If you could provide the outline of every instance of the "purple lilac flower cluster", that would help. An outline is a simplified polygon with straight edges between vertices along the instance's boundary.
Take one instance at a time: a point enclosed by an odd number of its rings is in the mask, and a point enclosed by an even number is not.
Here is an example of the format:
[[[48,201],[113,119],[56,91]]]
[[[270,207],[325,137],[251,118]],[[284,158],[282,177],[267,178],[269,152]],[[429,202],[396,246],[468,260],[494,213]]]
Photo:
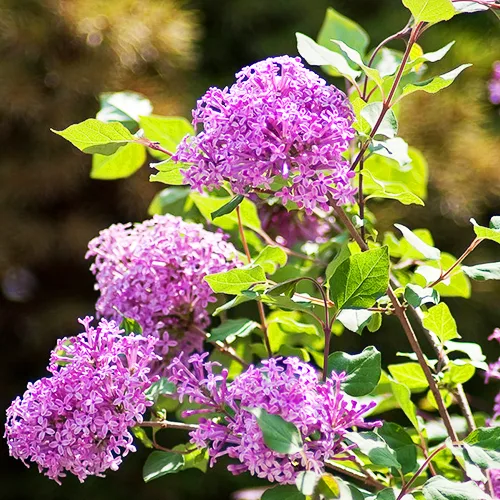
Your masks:
[[[500,104],[500,60],[494,64],[492,77],[488,84],[490,100],[493,104],[498,105]]]
[[[21,460],[28,466],[28,462],[36,462],[40,471],[58,482],[69,472],[75,475],[82,481],[89,475],[102,476],[107,469],[116,470],[125,455],[136,450],[129,428],[142,422],[142,416],[149,405],[144,392],[155,379],[150,377],[150,363],[158,357],[154,352],[156,338],[132,335],[125,336],[113,321],[101,320],[96,329],[91,326],[92,317],[80,321],[86,330],[75,337],[61,339],[51,354],[48,370],[52,375],[29,384],[22,398],[17,397],[7,411],[5,434],[11,455]]]
[[[153,219],[137,224],[116,224],[102,231],[99,236],[91,241],[86,257],[95,259],[91,269],[97,280],[96,288],[101,292],[95,308],[100,315],[119,321],[124,315],[139,322],[145,335],[152,335],[158,338],[157,351],[163,358],[181,352],[188,354],[202,349],[204,337],[199,331],[209,325],[209,316],[206,310],[208,303],[216,300],[210,288],[204,280],[205,275],[226,271],[239,265],[235,249],[222,232],[208,232],[201,225],[184,222],[181,218],[168,215],[156,215]]]
[[[188,136],[180,144],[173,159],[191,165],[184,173],[185,181],[197,189],[220,187],[224,180],[229,181],[235,193],[244,194],[253,188],[275,189],[271,185],[275,179],[283,181],[275,192],[285,205],[290,200],[309,213],[317,207],[327,210],[329,194],[339,205],[354,201],[355,190],[351,183],[354,173],[342,156],[354,136],[352,110],[346,97],[342,92],[305,68],[299,58],[283,56],[264,60],[242,69],[236,76],[236,83],[229,88],[210,88],[198,102],[193,114],[193,126],[203,125],[203,130],[195,136]]]
[[[207,354],[199,355],[195,354],[189,358],[190,368],[179,358],[174,359],[170,367],[170,380],[177,384],[180,399],[188,397],[189,401],[202,405],[201,409],[187,411],[189,415],[199,413],[215,414],[215,418],[201,418],[199,428],[191,433],[191,440],[197,447],[208,447],[212,465],[224,454],[240,462],[227,467],[234,475],[248,471],[253,475],[282,483],[293,483],[301,470],[322,471],[326,460],[347,458],[351,447],[343,444],[344,435],[351,427],[372,428],[378,426],[380,422],[365,422],[363,415],[376,404],[359,404],[342,391],[341,384],[345,375],[334,374],[324,383],[320,383],[316,372],[312,367],[296,358],[274,358],[264,361],[260,367],[251,366],[231,383],[227,382],[228,372],[217,363],[205,361]],[[303,452],[290,455],[275,452],[266,446],[256,418],[249,412],[250,408],[261,408],[271,414],[278,415],[298,428],[304,441]]]

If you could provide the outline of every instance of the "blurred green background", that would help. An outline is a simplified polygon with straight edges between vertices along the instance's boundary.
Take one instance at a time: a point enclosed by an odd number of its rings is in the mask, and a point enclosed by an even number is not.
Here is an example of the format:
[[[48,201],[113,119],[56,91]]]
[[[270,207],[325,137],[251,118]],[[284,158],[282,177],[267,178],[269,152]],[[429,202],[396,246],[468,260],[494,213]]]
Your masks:
[[[98,109],[98,94],[105,91],[135,90],[151,98],[157,114],[180,114],[188,116],[198,96],[210,85],[230,85],[238,68],[269,56],[296,53],[294,32],[300,31],[315,38],[328,5],[359,22],[370,33],[373,45],[405,25],[409,13],[398,1],[360,0],[209,0],[0,0],[0,264],[0,364],[2,413],[16,395],[23,392],[27,382],[43,376],[49,352],[58,337],[78,333],[77,317],[92,313],[96,297],[87,264],[83,258],[88,240],[113,222],[144,219],[149,201],[162,186],[149,184],[147,166],[129,179],[113,182],[89,180],[90,158],[50,132],[93,116]],[[425,153],[430,166],[430,190],[426,207],[410,208],[391,202],[371,205],[384,229],[399,221],[413,228],[429,226],[440,249],[458,256],[472,239],[470,216],[485,224],[491,215],[500,213],[499,113],[488,101],[486,85],[494,59],[500,59],[500,33],[498,21],[491,13],[460,17],[429,30],[420,41],[426,51],[437,49],[455,38],[457,42],[449,56],[432,70],[443,72],[464,62],[474,63],[451,88],[435,96],[417,94],[405,103],[401,119],[402,137]],[[0,499],[22,499],[229,499],[232,491],[261,483],[246,476],[232,477],[221,463],[207,476],[194,469],[144,485],[140,470],[147,452],[143,449],[127,458],[121,469],[104,479],[94,478],[81,485],[71,477],[61,487],[9,457],[4,440],[0,443]],[[485,340],[495,326],[500,325],[499,286],[493,282],[473,283],[473,299],[448,300],[464,340],[479,341],[491,361],[500,354],[500,349]],[[336,348],[356,351],[369,342],[384,350],[389,362],[397,350],[407,350],[405,338],[389,320],[381,330],[367,339],[348,333],[336,340]],[[497,386],[483,386],[480,376],[466,386],[477,409],[489,411]],[[469,263],[499,260],[499,246],[483,244],[470,259]],[[172,434],[172,443],[184,437]]]

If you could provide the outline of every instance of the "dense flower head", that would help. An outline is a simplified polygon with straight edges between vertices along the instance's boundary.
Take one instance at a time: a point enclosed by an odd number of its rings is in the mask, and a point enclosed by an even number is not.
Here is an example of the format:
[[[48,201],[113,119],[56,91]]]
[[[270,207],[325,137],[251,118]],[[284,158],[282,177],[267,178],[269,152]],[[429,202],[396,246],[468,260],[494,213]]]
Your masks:
[[[235,248],[221,232],[209,232],[200,225],[185,222],[180,217],[155,215],[151,220],[136,224],[116,224],[100,232],[99,236],[91,241],[86,257],[95,259],[90,270],[96,275],[96,288],[101,292],[96,307],[99,314],[120,322],[123,315],[139,322],[145,335],[152,335],[158,338],[157,351],[163,358],[176,352],[190,353],[203,347],[203,335],[199,332],[209,324],[209,316],[206,309],[209,302],[214,302],[215,298],[204,277],[209,274],[226,271],[238,265]]]
[[[263,361],[261,366],[251,366],[229,384],[227,380],[228,372],[217,363],[205,361],[206,354],[191,356],[188,367],[180,358],[174,359],[170,367],[170,380],[177,384],[179,398],[188,397],[189,401],[201,405],[201,409],[189,410],[186,414],[209,413],[217,416],[210,418],[201,418],[199,428],[191,433],[191,440],[197,447],[208,447],[212,466],[220,456],[226,455],[240,462],[227,467],[234,475],[248,471],[253,475],[282,483],[293,483],[301,470],[313,470],[319,473],[323,470],[325,460],[334,459],[339,460],[347,458],[353,445],[344,445],[343,438],[351,427],[373,428],[381,422],[365,422],[364,416],[376,403],[360,404],[343,392],[340,385],[346,375],[333,373],[324,383],[320,382],[316,371],[309,365],[296,358],[274,358]],[[278,415],[298,428],[304,442],[303,452],[289,455],[279,453],[267,447],[255,416],[248,410],[253,408],[260,408],[273,415]]]
[[[493,69],[493,73],[491,79],[488,84],[489,94],[491,102],[496,105],[500,104],[500,61],[497,61],[494,65]]]
[[[88,317],[80,321],[86,330],[75,337],[60,339],[52,353],[48,369],[51,375],[29,384],[23,396],[15,399],[7,411],[5,434],[11,455],[22,460],[27,465],[32,461],[50,478],[58,482],[69,472],[75,475],[82,481],[89,475],[102,476],[107,469],[116,470],[127,453],[136,451],[129,428],[142,422],[142,416],[149,404],[144,393],[155,379],[150,377],[150,363],[158,356],[154,353],[156,338],[137,335],[122,336],[123,332],[113,321],[101,320],[96,329],[90,325],[92,318]]]
[[[354,136],[353,113],[346,97],[342,92],[305,68],[299,58],[282,56],[267,59],[244,68],[236,76],[236,82],[229,88],[210,88],[198,102],[193,114],[193,126],[202,125],[202,130],[194,137],[186,137],[181,143],[173,159],[191,165],[184,173],[185,181],[198,189],[219,187],[226,179],[236,193],[244,194],[253,188],[273,189],[272,184],[274,180],[284,181],[275,193],[284,203],[291,201],[310,212],[317,207],[328,210],[328,194],[339,204],[351,202],[356,191],[351,182],[354,174],[342,156]]]

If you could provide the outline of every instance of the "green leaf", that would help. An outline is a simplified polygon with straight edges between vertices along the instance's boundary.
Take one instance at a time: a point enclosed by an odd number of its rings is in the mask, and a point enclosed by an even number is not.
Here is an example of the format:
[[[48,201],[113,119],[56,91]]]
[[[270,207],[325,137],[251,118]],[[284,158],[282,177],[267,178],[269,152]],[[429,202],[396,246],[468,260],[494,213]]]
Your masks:
[[[238,228],[238,219],[235,211],[219,217],[214,222],[212,219],[212,214],[224,206],[233,199],[230,197],[222,197],[208,196],[197,193],[191,193],[191,198],[198,209],[208,222],[210,222],[225,230],[233,230]],[[240,213],[243,226],[258,232],[261,228],[260,222],[255,204],[246,198],[240,203]]]
[[[135,438],[139,439],[144,446],[151,449],[154,447],[154,444],[149,437],[146,432],[145,429],[139,426],[135,426],[130,429],[132,432]]]
[[[420,307],[421,305],[430,303],[436,305],[438,304],[440,299],[439,294],[434,288],[423,288],[418,285],[410,284],[405,286],[404,296],[405,300],[413,307]]]
[[[493,263],[480,264],[473,266],[462,266],[461,269],[469,278],[479,281],[492,280],[496,280],[500,279],[500,262]]]
[[[445,384],[457,385],[458,384],[464,384],[474,376],[476,369],[468,360],[452,360],[448,366],[449,370],[444,373],[443,382]]]
[[[481,447],[485,449],[494,450],[500,450],[500,427],[481,427],[474,430],[465,438],[464,442],[470,445],[476,445]]]
[[[393,138],[397,135],[398,127],[397,119],[391,108],[386,113],[377,130],[375,137],[382,136],[388,138]],[[383,102],[373,102],[365,106],[361,111],[361,117],[369,124],[371,130],[376,125],[383,110]]]
[[[100,104],[101,108],[96,117],[99,121],[106,122],[121,122],[126,128],[132,132],[136,131],[140,115],[149,116],[153,109],[151,102],[146,97],[141,94],[133,92],[125,91],[126,92],[104,93],[99,96]]]
[[[414,59],[408,64],[407,63],[406,69],[415,67],[420,65],[426,62],[438,62],[448,53],[451,48],[455,43],[455,41],[452,41],[440,49],[436,51],[423,54],[420,55]]]
[[[314,471],[308,470],[310,471],[303,471],[299,472],[296,479],[295,484],[298,490],[305,495],[309,496],[314,494],[319,477]]]
[[[267,489],[261,497],[261,500],[306,500],[305,495],[300,492],[295,485],[280,485]]]
[[[401,468],[401,464],[397,460],[396,452],[390,448],[384,440],[374,432],[369,431],[367,432],[346,432],[345,437],[356,445],[363,454],[367,455],[371,462],[375,465],[389,467]]]
[[[480,489],[476,484],[471,481],[461,483],[449,480],[442,476],[437,475],[431,478],[423,485],[423,494],[426,500],[486,500],[490,498],[487,494]]]
[[[89,176],[94,179],[111,180],[129,177],[139,169],[146,162],[146,152],[143,145],[134,143],[129,143],[124,146],[111,155],[106,155],[94,154],[92,158],[92,169]]]
[[[266,282],[266,276],[264,270],[261,266],[252,266],[245,269],[233,269],[229,271],[208,275],[204,278],[215,293],[238,294],[243,291],[248,289],[255,284]]]
[[[51,131],[61,136],[70,142],[76,147],[85,153],[91,154],[110,155],[114,153],[121,147],[129,143],[136,141],[136,139],[122,124],[117,122],[105,123],[95,119],[88,119],[83,122],[72,125],[62,131],[58,131],[51,129]]]
[[[413,204],[423,206],[425,205],[422,199],[413,193],[412,193],[404,186],[395,186],[381,185],[380,189],[376,190],[373,190],[371,194],[364,199],[366,200],[374,198],[390,199],[398,201],[405,205],[411,205]],[[374,178],[373,182],[377,182]],[[370,175],[369,173],[366,175]]]
[[[266,411],[260,408],[252,408],[247,410],[256,417],[258,425],[262,432],[264,441],[267,447],[274,451],[284,454],[295,454],[301,452],[303,448],[303,443],[300,433],[295,425],[285,420],[280,416],[270,414]]]
[[[425,391],[429,385],[422,368],[418,363],[403,363],[396,365],[389,365],[388,369],[394,379],[398,382],[403,384],[411,390],[411,391],[416,393]]]
[[[329,7],[326,12],[325,17],[317,38],[318,44],[336,51],[338,50],[331,43],[331,39],[341,40],[358,52],[364,56],[369,44],[369,37],[365,30],[352,20],[342,15],[334,9]]]
[[[454,7],[457,14],[464,13],[473,13],[481,11],[485,11],[489,9],[488,5],[479,4],[473,1],[467,1],[461,0],[461,1],[454,3]]]
[[[411,230],[400,224],[394,224],[395,227],[400,230],[407,242],[413,247],[427,259],[432,260],[439,260],[441,256],[440,250],[434,247],[427,244],[421,239],[413,232]]]
[[[419,421],[417,417],[417,410],[415,405],[411,400],[411,394],[410,390],[405,384],[399,383],[395,381],[391,381],[391,386],[392,392],[394,396],[400,407],[413,425],[417,431],[420,431],[420,425]]]
[[[470,359],[475,362],[485,362],[486,357],[483,353],[480,345],[476,343],[466,342],[461,342],[447,341],[444,345],[446,349],[446,353],[448,354],[452,352],[461,352],[467,354]]]
[[[328,373],[334,371],[338,374],[345,372],[345,378],[342,383],[342,387],[345,392],[350,395],[356,397],[362,396],[370,393],[377,385],[381,375],[381,356],[379,351],[373,346],[369,346],[363,350],[360,354],[352,355],[342,352],[335,352],[330,355],[328,359]]]
[[[489,470],[498,469],[500,468],[500,452],[495,450],[488,449],[484,449],[478,446],[470,446],[464,443],[464,458],[474,464],[483,469]]]
[[[336,319],[346,328],[351,331],[355,333],[361,334],[364,328],[368,326],[374,313],[371,311],[364,309],[342,309]]]
[[[229,319],[217,327],[212,329],[209,335],[208,340],[211,342],[223,341],[224,342],[230,343],[237,337],[246,337],[260,325],[254,321],[244,318],[239,319]]]
[[[185,184],[181,170],[185,169],[185,165],[181,163],[176,163],[169,159],[161,162],[155,163],[150,164],[150,167],[158,170],[158,173],[151,175],[149,180],[152,182],[161,182],[168,185],[172,185],[176,186]]]
[[[338,52],[335,52],[324,47],[318,44],[309,37],[300,33],[296,33],[297,41],[297,48],[299,53],[305,60],[309,64],[313,66],[327,66],[333,70],[338,74],[348,79],[349,81],[354,82],[361,73],[351,68],[345,57]]]
[[[139,335],[143,332],[141,325],[136,320],[131,318],[123,317],[123,318],[120,324],[120,329],[124,330],[124,335],[129,335],[132,333]]]
[[[379,330],[382,324],[382,314],[379,312],[377,312],[372,315],[367,327],[370,332],[375,332]]]
[[[428,168],[425,159],[419,151],[413,148],[407,149],[410,163],[400,165],[404,160],[404,152],[395,153],[395,159],[390,159],[383,151],[387,152],[386,147],[394,151],[393,141],[399,141],[399,137],[375,144],[385,145],[377,150],[377,154],[370,156],[365,162],[363,171],[364,179],[364,192],[372,197],[390,197],[383,194],[392,195],[394,199],[399,195],[402,202],[407,199],[409,203],[423,204],[422,200],[427,197]]]
[[[299,280],[294,278],[281,283],[277,284],[266,290],[266,295],[277,296],[283,295],[290,298],[294,295]]]
[[[388,158],[397,162],[399,166],[398,170],[405,173],[412,170],[411,168],[400,169],[413,161],[409,154],[409,146],[401,137],[395,137],[382,141],[373,140],[369,148],[370,152]]]
[[[343,244],[338,252],[333,259],[328,265],[325,272],[326,281],[329,282],[331,278],[340,264],[350,257],[351,253],[348,244]]]
[[[390,422],[384,422],[384,425],[377,430],[377,433],[383,438],[390,448],[396,452],[397,461],[401,464],[403,474],[413,472],[418,468],[417,457],[417,448],[412,439],[405,429],[397,424]]]
[[[389,259],[388,248],[386,246],[350,256],[338,266],[329,282],[330,286],[330,294],[338,309],[345,308],[369,308],[386,292],[389,280]]]
[[[415,25],[421,22],[438,23],[436,22],[445,21],[450,19],[455,15],[455,10],[451,1],[452,0],[403,0],[403,4],[410,10],[413,16]]]
[[[266,246],[259,254],[255,259],[254,262],[255,265],[260,265],[264,270],[268,274],[274,274],[278,268],[286,265],[287,259],[287,255],[283,249],[279,247],[275,246]]]
[[[376,493],[376,500],[396,500],[396,495],[393,489],[391,488],[386,488]],[[407,494],[407,495],[411,497],[411,495]]]
[[[367,76],[372,80],[381,88],[383,83],[382,77],[380,75],[377,69],[364,64],[362,57],[358,52],[358,51],[351,47],[347,44],[340,40],[332,39],[331,41],[339,47],[342,53],[346,55],[350,61],[352,61],[355,65],[360,67]]]
[[[445,303],[441,303],[433,307],[424,313],[423,326],[434,333],[442,343],[461,337],[458,333],[456,323],[448,307]]]
[[[422,91],[433,94],[438,92],[450,86],[463,70],[471,66],[471,64],[464,64],[445,74],[431,78],[422,82],[412,83],[408,84],[404,87],[400,98],[404,97],[418,91]]]
[[[158,381],[154,382],[145,392],[146,398],[155,402],[156,402],[160,396],[170,396],[176,393],[175,383],[169,382],[166,377],[161,377]]]
[[[211,212],[211,217],[213,221],[217,218],[230,213],[234,210],[241,204],[244,199],[244,195],[238,195],[233,198],[226,204],[212,213]]]
[[[178,472],[184,468],[185,464],[184,455],[179,453],[159,451],[153,451],[148,457],[143,468],[143,478],[146,483],[165,475]]]
[[[335,477],[328,473],[324,473],[319,479],[316,486],[315,493],[322,495],[323,500],[332,500],[336,499],[340,497],[340,486]]]
[[[138,123],[143,130],[146,138],[153,142],[158,142],[164,148],[169,151],[174,152],[181,141],[186,135],[194,135],[194,130],[191,124],[183,117],[166,117],[154,115],[148,116],[141,116]],[[168,158],[165,154],[154,150],[150,150],[152,155],[159,158]]]
[[[187,198],[190,192],[189,187],[178,187],[176,186],[163,189],[154,197],[148,209],[148,214],[153,215],[157,214],[162,215],[169,213],[173,215],[179,216],[183,214]]]
[[[500,244],[500,228],[498,222],[499,216],[494,216],[491,220],[488,228],[480,226],[477,223],[473,218],[471,221],[474,226],[474,231],[478,238],[490,240]]]

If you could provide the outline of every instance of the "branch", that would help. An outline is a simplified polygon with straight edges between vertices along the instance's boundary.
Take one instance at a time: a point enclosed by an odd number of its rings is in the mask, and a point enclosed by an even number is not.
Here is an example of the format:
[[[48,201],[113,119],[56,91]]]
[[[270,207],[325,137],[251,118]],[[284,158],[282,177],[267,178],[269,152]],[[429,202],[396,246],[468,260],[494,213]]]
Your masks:
[[[387,487],[380,482],[369,477],[363,473],[353,469],[340,465],[337,463],[325,462],[325,466],[335,471],[346,475],[354,479],[358,480],[379,490],[385,489]]]

